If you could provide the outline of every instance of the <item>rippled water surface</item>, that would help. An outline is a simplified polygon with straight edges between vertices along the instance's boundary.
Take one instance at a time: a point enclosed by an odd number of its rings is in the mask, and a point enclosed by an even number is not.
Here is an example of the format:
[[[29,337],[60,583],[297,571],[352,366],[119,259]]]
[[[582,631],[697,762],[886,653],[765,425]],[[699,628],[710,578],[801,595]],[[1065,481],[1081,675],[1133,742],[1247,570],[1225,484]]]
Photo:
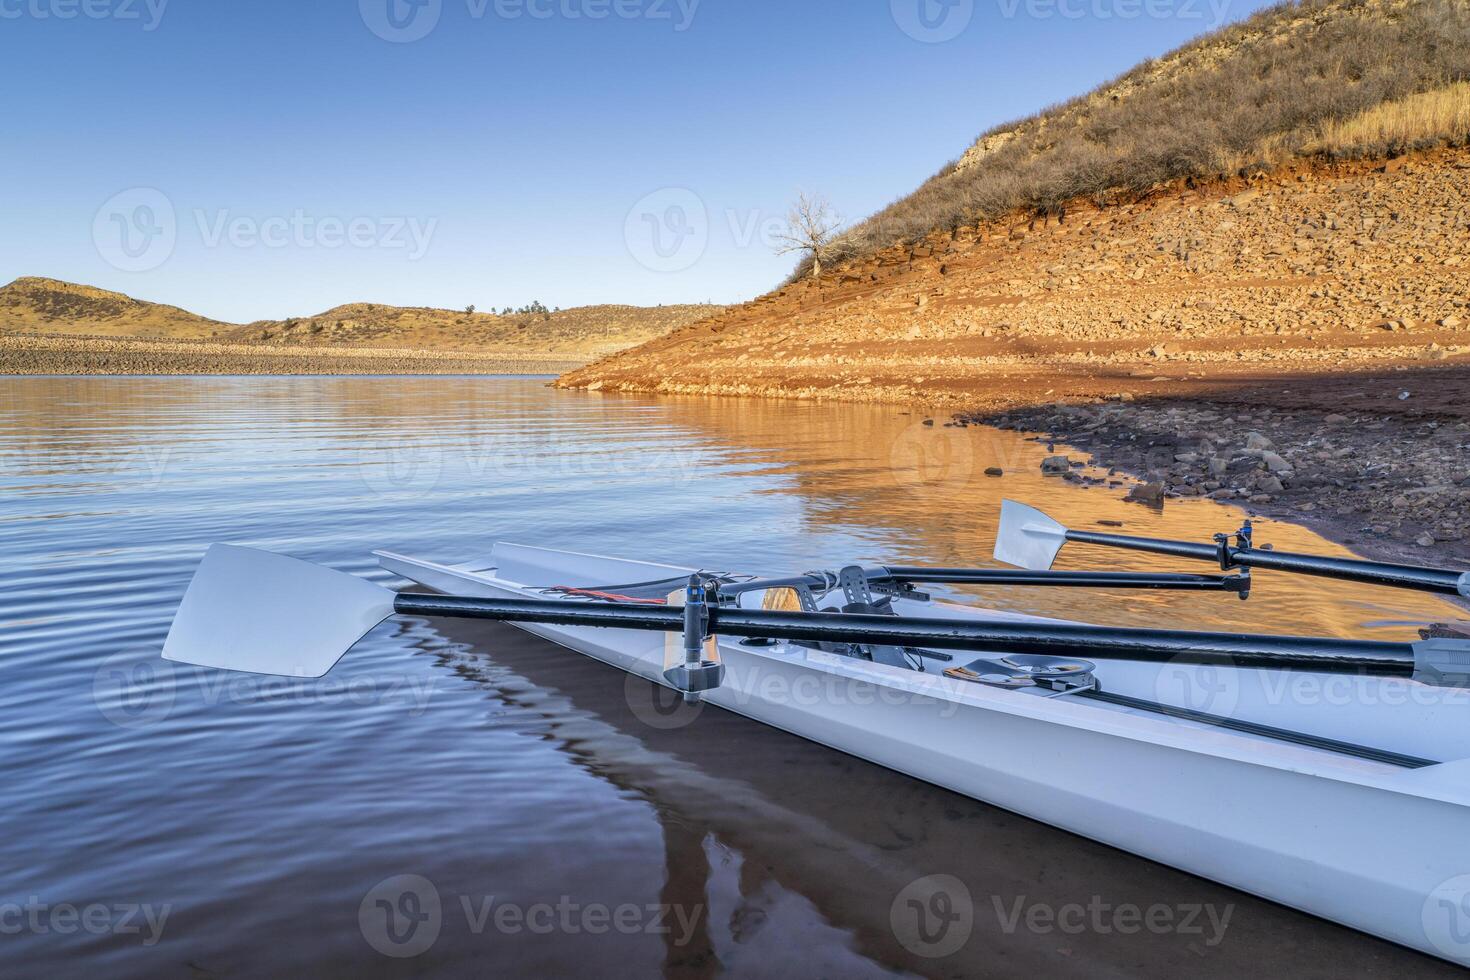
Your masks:
[[[1442,968],[1422,957],[1068,835],[712,709],[677,732],[644,724],[650,686],[506,628],[400,620],[379,628],[326,681],[278,682],[168,666],[156,659],[174,609],[204,548],[219,540],[276,550],[391,583],[369,556],[376,547],[447,561],[473,558],[499,539],[730,570],[795,571],[861,562],[985,563],[1002,495],[1033,502],[1074,526],[1124,520],[1128,532],[1201,538],[1239,523],[1240,514],[1206,501],[1172,504],[1160,514],[1038,475],[1043,449],[1009,433],[929,427],[903,410],[790,402],[639,398],[549,391],[543,379],[9,379],[0,379],[0,948],[4,975],[236,977],[286,975],[875,975],[1155,975],[1434,973]],[[1458,614],[1432,599],[1266,573],[1251,604],[1216,596],[995,591],[965,600],[1106,622],[1406,638],[1415,624]],[[974,933],[957,953],[932,961],[901,945],[889,924],[896,896],[913,880],[939,873],[958,875],[975,895]],[[1029,927],[1012,911],[1070,904],[1229,910],[1225,933]],[[1260,539],[1296,549],[1344,553],[1298,527],[1266,525]],[[1102,569],[1115,554],[1067,553],[1069,567]]]

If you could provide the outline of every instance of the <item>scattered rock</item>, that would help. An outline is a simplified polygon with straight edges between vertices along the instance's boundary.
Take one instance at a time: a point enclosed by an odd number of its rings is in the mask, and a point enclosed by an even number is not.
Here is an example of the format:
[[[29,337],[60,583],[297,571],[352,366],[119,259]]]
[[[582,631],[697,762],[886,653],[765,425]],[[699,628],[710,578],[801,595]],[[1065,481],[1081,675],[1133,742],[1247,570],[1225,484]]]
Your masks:
[[[1291,472],[1294,468],[1288,461],[1278,454],[1270,451],[1262,452],[1261,459],[1270,472],[1278,474]]]
[[[1060,475],[1070,472],[1071,466],[1070,458],[1066,456],[1056,456],[1048,458],[1042,462],[1041,467],[1042,473],[1048,475]]]
[[[1005,476],[1003,468],[997,467],[989,467],[984,471],[986,476],[996,478]]]
[[[1162,507],[1166,491],[1163,484],[1155,482],[1133,486],[1125,499],[1130,502],[1142,503],[1151,506]]]
[[[1274,444],[1270,439],[1258,432],[1247,432],[1245,444],[1247,450],[1252,452],[1268,450],[1273,448]]]

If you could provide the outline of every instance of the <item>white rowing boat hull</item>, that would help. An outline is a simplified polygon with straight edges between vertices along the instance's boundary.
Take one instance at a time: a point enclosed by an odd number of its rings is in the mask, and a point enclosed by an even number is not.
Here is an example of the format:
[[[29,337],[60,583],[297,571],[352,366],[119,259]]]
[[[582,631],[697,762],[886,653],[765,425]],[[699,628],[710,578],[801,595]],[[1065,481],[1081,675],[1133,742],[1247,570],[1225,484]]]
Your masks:
[[[1294,688],[1283,692],[1278,672],[1221,671],[1208,677],[1188,675],[1210,669],[1109,662],[1098,670],[1104,689],[1164,701],[1167,688],[1209,683],[1222,692],[1227,714],[1440,761],[1440,765],[1411,769],[1070,697],[1051,698],[977,685],[789,645],[753,647],[721,638],[718,650],[728,672],[725,686],[705,697],[710,703],[950,790],[1442,958],[1470,966],[1470,692],[1428,689],[1409,681],[1354,678],[1347,702],[1321,695],[1315,703]],[[689,574],[687,569],[502,545],[487,561],[447,566],[380,552],[382,567],[437,591],[494,598],[547,598],[535,589],[559,585],[596,586]],[[662,684],[664,637],[618,629],[527,625],[520,627],[559,645]],[[899,611],[929,617],[1007,614],[900,600]]]

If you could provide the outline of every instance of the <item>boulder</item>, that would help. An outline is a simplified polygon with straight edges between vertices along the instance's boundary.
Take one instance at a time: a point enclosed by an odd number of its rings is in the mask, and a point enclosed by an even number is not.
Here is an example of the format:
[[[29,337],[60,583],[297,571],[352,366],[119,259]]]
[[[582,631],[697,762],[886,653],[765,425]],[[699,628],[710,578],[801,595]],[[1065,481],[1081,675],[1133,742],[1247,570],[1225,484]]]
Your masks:
[[[1274,444],[1270,439],[1258,432],[1247,432],[1245,444],[1248,451],[1263,451],[1273,448]]]
[[[1130,502],[1143,503],[1150,506],[1162,506],[1165,498],[1165,486],[1161,483],[1155,482],[1133,486],[1125,499]]]

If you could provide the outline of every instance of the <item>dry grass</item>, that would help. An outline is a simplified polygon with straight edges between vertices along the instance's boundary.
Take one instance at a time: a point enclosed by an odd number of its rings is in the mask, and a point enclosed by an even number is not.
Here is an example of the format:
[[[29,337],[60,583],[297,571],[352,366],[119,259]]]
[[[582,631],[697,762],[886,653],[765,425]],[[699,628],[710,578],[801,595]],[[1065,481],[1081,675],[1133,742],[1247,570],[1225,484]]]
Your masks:
[[[1417,127],[1414,143],[1455,138],[1437,124],[1453,117],[1417,104],[1414,95],[1458,91],[1470,76],[1470,0],[1304,0],[1275,6],[1203,38],[1159,60],[1147,62],[1093,92],[1034,116],[987,132],[964,158],[946,167],[911,194],[851,229],[841,241],[838,261],[1017,211],[1058,213],[1069,201],[1086,197],[1101,203],[1141,195],[1165,182],[1185,178],[1215,178],[1261,168],[1324,145],[1336,152],[1376,153],[1394,145],[1393,127]],[[1374,111],[1381,109],[1385,139],[1372,138]],[[1414,104],[1397,117],[1386,103]]]
[[[1461,82],[1451,86],[1385,103],[1347,120],[1330,122],[1320,127],[1316,138],[1308,146],[1308,151],[1339,156],[1359,156],[1371,153],[1397,152],[1447,141],[1462,142],[1470,138],[1470,82]]]

